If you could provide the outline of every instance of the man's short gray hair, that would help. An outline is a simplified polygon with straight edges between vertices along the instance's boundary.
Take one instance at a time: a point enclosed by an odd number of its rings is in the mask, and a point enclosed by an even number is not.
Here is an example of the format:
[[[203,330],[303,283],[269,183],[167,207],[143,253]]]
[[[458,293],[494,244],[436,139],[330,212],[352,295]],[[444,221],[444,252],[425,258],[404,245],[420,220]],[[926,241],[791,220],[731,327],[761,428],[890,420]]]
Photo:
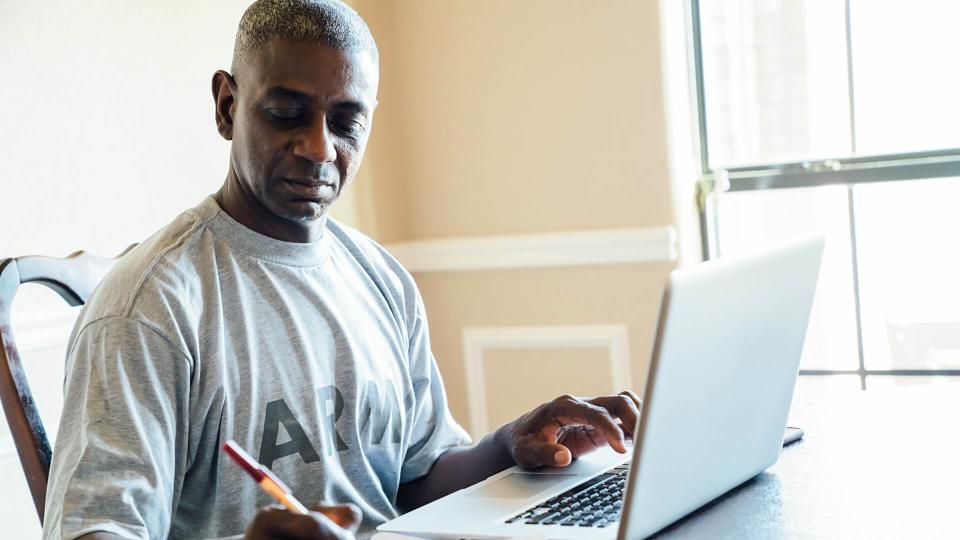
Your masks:
[[[257,0],[244,12],[239,25],[234,48],[233,71],[237,68],[238,60],[245,54],[262,46],[273,38],[310,41],[339,50],[365,51],[370,53],[374,63],[378,63],[378,51],[374,40],[365,22],[354,10],[339,0]]]

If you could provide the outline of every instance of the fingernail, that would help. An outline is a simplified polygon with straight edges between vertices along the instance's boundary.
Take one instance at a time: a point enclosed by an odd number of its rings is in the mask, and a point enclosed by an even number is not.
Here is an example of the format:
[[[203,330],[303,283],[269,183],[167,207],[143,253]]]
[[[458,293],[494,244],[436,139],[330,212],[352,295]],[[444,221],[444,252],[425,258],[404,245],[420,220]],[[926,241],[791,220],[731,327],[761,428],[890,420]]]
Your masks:
[[[565,452],[561,450],[555,453],[554,457],[555,463],[565,463],[566,457],[566,452]]]

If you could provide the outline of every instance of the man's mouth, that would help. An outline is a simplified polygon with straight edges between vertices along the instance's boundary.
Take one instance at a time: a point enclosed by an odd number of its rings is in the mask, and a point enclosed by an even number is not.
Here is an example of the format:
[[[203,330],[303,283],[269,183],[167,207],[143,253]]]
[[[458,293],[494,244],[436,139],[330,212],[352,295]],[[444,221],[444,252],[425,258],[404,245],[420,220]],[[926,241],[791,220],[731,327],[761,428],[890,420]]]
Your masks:
[[[337,183],[334,181],[325,181],[298,179],[285,179],[288,184],[295,193],[305,199],[318,200],[329,200],[335,197],[337,193]]]

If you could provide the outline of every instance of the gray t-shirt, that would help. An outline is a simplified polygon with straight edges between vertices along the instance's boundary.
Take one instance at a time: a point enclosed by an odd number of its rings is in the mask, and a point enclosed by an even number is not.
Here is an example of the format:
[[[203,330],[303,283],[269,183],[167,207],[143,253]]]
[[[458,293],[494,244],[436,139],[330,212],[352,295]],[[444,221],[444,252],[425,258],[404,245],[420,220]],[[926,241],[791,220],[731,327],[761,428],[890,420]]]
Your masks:
[[[304,504],[353,502],[364,512],[361,536],[371,535],[375,526],[397,515],[395,505],[398,485],[426,474],[444,449],[470,441],[449,413],[443,385],[431,350],[422,300],[410,275],[383,249],[365,236],[330,219],[322,240],[305,244],[284,242],[261,235],[234,221],[209,197],[126,255],[94,293],[78,320],[68,346],[64,410],[55,446],[46,503],[45,538],[73,538],[96,530],[136,538],[213,538],[242,534],[258,508],[273,502],[220,448],[231,438],[283,480]]]

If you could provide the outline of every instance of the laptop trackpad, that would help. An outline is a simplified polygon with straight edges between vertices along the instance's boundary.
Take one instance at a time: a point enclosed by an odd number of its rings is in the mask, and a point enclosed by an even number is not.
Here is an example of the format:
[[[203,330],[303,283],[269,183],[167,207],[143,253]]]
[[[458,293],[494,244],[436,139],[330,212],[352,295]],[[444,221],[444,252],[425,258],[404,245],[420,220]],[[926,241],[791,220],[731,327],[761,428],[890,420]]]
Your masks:
[[[497,480],[470,491],[465,495],[475,497],[507,498],[522,499],[534,496],[559,484],[568,481],[572,478],[578,476],[574,474],[534,473],[515,472]]]

